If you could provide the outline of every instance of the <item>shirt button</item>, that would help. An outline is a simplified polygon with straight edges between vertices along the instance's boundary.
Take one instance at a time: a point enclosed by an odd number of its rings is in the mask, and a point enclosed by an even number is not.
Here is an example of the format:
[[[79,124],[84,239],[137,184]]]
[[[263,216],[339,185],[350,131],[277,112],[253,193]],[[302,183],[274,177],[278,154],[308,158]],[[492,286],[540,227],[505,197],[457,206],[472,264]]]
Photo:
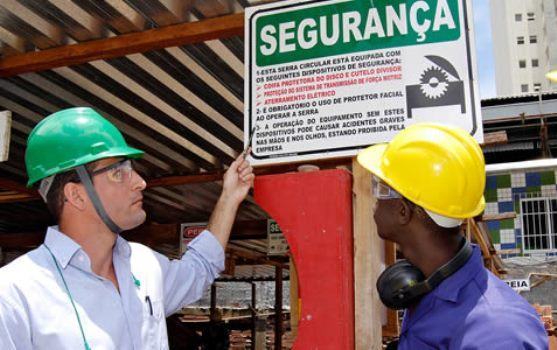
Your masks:
[[[83,263],[84,259],[83,255],[79,255],[78,259],[81,263],[82,261]]]

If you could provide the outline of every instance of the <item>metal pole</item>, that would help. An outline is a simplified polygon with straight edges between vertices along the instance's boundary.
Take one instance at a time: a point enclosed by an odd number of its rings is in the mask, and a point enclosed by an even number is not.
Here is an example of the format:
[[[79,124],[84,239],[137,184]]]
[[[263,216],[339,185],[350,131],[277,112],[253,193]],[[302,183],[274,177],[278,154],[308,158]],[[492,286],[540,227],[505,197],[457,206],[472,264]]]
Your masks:
[[[251,334],[252,342],[252,347],[255,347],[256,339],[256,324],[257,320],[256,301],[256,286],[255,282],[251,282],[251,302],[252,324]]]
[[[217,319],[216,306],[216,301],[217,297],[216,292],[216,285],[214,282],[211,286],[210,305],[210,317],[211,321],[215,321]]]
[[[282,310],[283,302],[282,304],[283,295],[282,291],[283,285],[282,266],[277,265],[275,269],[275,324],[275,350],[282,350],[282,337],[283,333],[282,322]]]

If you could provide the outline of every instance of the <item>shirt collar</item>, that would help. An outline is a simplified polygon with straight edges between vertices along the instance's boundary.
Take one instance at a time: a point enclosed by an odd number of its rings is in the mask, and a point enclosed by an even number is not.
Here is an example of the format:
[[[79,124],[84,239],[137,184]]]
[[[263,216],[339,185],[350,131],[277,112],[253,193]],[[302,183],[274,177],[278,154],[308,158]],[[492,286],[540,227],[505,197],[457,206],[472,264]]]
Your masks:
[[[59,230],[59,226],[52,226],[48,227],[44,243],[48,248],[54,257],[55,257],[62,268],[65,269],[74,255],[81,249],[81,246],[69,237],[61,232]]]
[[[62,268],[65,269],[77,252],[83,248],[81,246],[68,236],[60,231],[58,226],[48,227],[44,243],[50,250]],[[125,239],[118,235],[113,251],[113,254],[129,259],[131,255],[131,246]]]
[[[472,255],[462,267],[442,282],[433,292],[435,296],[446,301],[457,302],[459,293],[462,288],[469,283],[469,281],[473,279],[483,267],[480,248],[476,245],[472,244],[473,250]]]
[[[118,236],[114,247],[113,254],[118,255],[127,259],[130,258],[131,254],[131,247],[129,243],[129,242],[119,235]]]

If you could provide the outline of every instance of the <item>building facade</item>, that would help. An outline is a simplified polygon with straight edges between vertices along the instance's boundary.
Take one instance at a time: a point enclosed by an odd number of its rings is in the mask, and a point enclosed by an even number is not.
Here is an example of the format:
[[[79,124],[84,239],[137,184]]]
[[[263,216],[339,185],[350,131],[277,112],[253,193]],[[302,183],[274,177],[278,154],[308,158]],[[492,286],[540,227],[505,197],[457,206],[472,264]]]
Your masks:
[[[557,0],[490,0],[490,12],[495,65],[496,88],[498,96],[505,96],[557,89],[557,83],[551,82],[545,77],[546,73],[557,68]]]
[[[534,256],[542,258],[557,255],[557,162],[553,159],[541,160],[541,162],[553,163],[550,166],[536,169],[505,169],[488,172],[485,192],[486,208],[483,216],[491,216],[506,215],[504,219],[486,221],[490,236],[498,253],[504,258],[509,258],[519,256]]]

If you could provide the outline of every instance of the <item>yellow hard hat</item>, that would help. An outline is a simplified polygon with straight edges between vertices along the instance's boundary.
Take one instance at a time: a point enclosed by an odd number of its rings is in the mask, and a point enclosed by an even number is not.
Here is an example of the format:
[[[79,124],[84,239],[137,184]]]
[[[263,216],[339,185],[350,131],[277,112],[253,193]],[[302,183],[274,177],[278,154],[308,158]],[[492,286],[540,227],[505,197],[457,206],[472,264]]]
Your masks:
[[[485,163],[482,151],[475,139],[462,129],[456,127],[427,123],[421,123],[410,126],[396,135],[389,144],[380,144],[369,147],[359,153],[357,159],[360,164],[378,177],[410,201],[434,213],[451,218],[463,219],[476,216],[484,210],[485,202],[483,195],[485,184]]]

